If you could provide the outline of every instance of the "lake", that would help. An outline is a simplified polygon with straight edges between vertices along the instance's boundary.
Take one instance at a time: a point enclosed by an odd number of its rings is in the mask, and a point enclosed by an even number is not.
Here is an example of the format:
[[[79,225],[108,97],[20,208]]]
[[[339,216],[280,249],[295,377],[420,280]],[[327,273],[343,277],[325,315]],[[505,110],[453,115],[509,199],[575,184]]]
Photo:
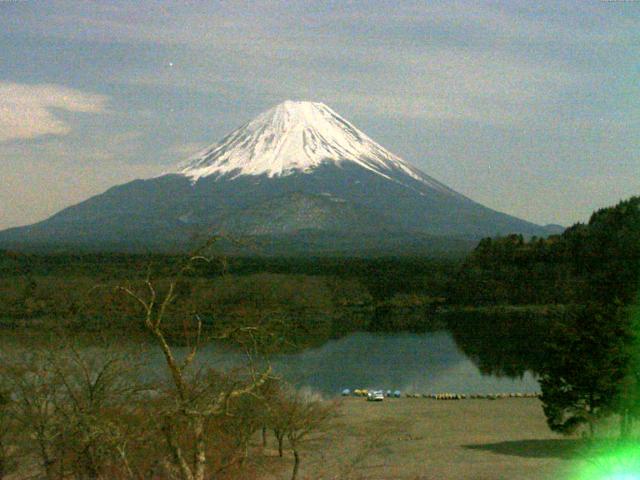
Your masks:
[[[462,336],[459,330],[445,330],[420,333],[358,332],[348,334],[340,338],[328,340],[320,346],[294,353],[273,355],[269,360],[275,373],[298,387],[307,387],[328,396],[338,395],[344,389],[364,388],[369,389],[399,390],[405,393],[473,393],[484,394],[518,392],[536,392],[540,389],[532,370],[536,364],[529,359],[529,353],[539,351],[535,342],[524,342],[520,337],[533,338],[522,334],[523,327],[516,329],[521,335],[497,335],[494,330],[482,331],[478,325],[467,324]],[[165,376],[167,372],[161,352],[153,343],[128,338],[110,342],[112,349],[114,345],[134,355],[141,354],[142,365],[138,371],[148,380]],[[201,348],[197,356],[197,366],[228,369],[246,364],[246,357],[241,351],[219,343],[209,343]],[[31,347],[19,340],[20,335],[0,341],[2,350],[11,357],[24,354]],[[183,347],[173,347],[178,358],[188,351]],[[84,348],[94,348],[90,339]],[[96,346],[97,352],[104,348]]]
[[[520,377],[511,378],[504,376],[482,374],[478,368],[458,347],[451,334],[445,331],[424,333],[353,333],[336,340],[330,340],[321,346],[293,354],[277,355],[270,359],[275,372],[299,387],[308,387],[330,396],[339,394],[343,388],[389,389],[415,393],[436,393],[440,392],[465,393],[538,392],[540,387],[531,372],[526,372]],[[230,367],[239,363],[243,358],[242,354],[217,345],[209,345],[199,353],[199,363],[205,365]]]

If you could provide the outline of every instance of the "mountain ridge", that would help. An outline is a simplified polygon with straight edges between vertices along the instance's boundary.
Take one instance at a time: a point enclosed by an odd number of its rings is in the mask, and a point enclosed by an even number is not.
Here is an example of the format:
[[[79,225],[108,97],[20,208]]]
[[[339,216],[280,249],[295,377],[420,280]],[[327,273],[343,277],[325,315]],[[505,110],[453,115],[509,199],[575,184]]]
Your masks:
[[[305,242],[324,251],[332,251],[331,245],[320,245],[322,241],[331,242],[331,231],[346,251],[358,252],[359,244],[383,245],[393,231],[393,253],[416,243],[414,238],[455,237],[471,239],[513,233],[542,236],[549,233],[546,228],[488,208],[453,190],[379,145],[323,103],[286,101],[270,109],[161,176],[116,186],[33,225],[0,231],[0,246],[37,244],[74,245],[98,249],[101,245],[154,249],[189,245],[191,238],[204,232],[215,233],[224,232],[233,236],[270,236],[288,246],[295,238],[316,239]]]

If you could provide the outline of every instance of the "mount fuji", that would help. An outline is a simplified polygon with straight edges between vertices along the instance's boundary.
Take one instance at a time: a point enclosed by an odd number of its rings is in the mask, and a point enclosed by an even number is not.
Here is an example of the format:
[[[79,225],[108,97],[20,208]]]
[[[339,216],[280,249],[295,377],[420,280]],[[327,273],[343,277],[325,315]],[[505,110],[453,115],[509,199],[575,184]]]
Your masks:
[[[378,252],[395,253],[425,251],[434,245],[455,244],[468,247],[480,237],[512,233],[544,236],[552,233],[549,229],[482,206],[431,177],[384,148],[324,104],[300,101],[285,101],[256,117],[224,138],[160,176],[116,186],[99,195],[66,209],[39,223],[0,232],[0,246],[18,248],[73,248],[123,250],[170,250],[188,247],[194,236],[223,232],[233,237],[250,237],[270,253],[353,253]]]

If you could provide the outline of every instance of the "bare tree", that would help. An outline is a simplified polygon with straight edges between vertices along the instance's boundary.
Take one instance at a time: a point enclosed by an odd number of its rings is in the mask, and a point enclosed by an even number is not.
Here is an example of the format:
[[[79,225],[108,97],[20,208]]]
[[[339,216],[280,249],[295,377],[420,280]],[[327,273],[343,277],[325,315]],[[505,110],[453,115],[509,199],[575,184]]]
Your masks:
[[[12,413],[20,431],[24,437],[20,443],[25,444],[30,440],[34,448],[34,452],[48,480],[53,480],[59,475],[56,466],[62,466],[63,447],[60,441],[64,430],[55,409],[56,399],[60,391],[60,386],[57,382],[54,374],[48,367],[48,359],[46,353],[36,351],[27,353],[21,362],[12,362],[6,359],[2,362],[2,376],[12,394]]]
[[[171,278],[159,281],[151,278],[150,270],[139,284],[118,285],[111,293],[120,299],[123,315],[131,314],[131,304],[142,314],[140,323],[160,350],[166,370],[162,381],[147,386],[131,352],[119,350],[114,343],[86,346],[69,337],[67,330],[42,348],[31,346],[0,360],[0,480],[11,467],[10,457],[17,450],[24,460],[20,470],[42,476],[48,480],[171,478],[186,480],[202,480],[250,470],[251,463],[244,464],[249,455],[250,440],[265,425],[275,430],[281,453],[285,437],[293,450],[295,459],[294,479],[298,472],[300,446],[309,434],[317,430],[328,412],[322,402],[279,390],[279,379],[272,375],[268,362],[257,361],[281,336],[284,326],[264,315],[248,315],[214,334],[205,331],[198,310],[185,293],[190,289],[187,278],[198,263],[212,261],[205,251],[213,242],[185,260]],[[243,365],[231,371],[198,366],[197,357],[207,341],[216,339],[236,342],[247,355]],[[180,333],[180,347],[174,345],[176,332]]]
[[[301,458],[301,447],[311,434],[321,431],[335,412],[337,406],[333,403],[326,402],[314,395],[306,394],[299,390],[289,389],[281,392],[272,406],[270,420],[271,426],[278,441],[280,457],[282,454],[283,438],[287,439],[294,456],[294,463],[291,480],[296,480],[299,470]]]
[[[143,387],[134,376],[137,364],[130,352],[126,354],[120,352],[112,346],[98,350],[86,348],[81,351],[72,343],[53,358],[51,367],[55,373],[57,382],[60,386],[60,394],[57,398],[55,408],[65,427],[65,440],[69,467],[76,477],[98,479],[110,477],[117,471],[122,478],[133,478],[134,474],[128,458],[126,447],[130,440],[125,423],[131,409],[135,404]]]
[[[8,414],[19,429],[11,439],[13,451],[19,447],[23,461],[31,470],[33,458],[38,458],[40,467],[47,479],[82,478],[131,478],[135,476],[129,465],[125,447],[130,441],[126,434],[127,412],[133,407],[138,385],[131,375],[133,371],[132,354],[120,353],[112,348],[78,349],[71,339],[61,343],[49,344],[47,349],[31,344],[28,352],[3,358],[0,375],[6,394]],[[0,424],[5,409],[0,404]]]
[[[233,383],[225,385],[219,383],[220,378],[211,374],[203,376],[194,374],[193,363],[203,342],[202,321],[198,314],[192,319],[183,319],[184,335],[188,350],[184,358],[178,358],[168,340],[165,322],[168,310],[178,298],[177,290],[185,274],[192,270],[197,262],[209,262],[213,259],[206,253],[218,238],[214,238],[188,258],[180,268],[164,292],[159,292],[149,274],[144,283],[144,290],[140,291],[128,286],[120,286],[116,288],[136,301],[142,308],[144,325],[161,349],[171,380],[171,387],[168,391],[171,401],[170,408],[163,413],[158,420],[170,454],[171,463],[182,480],[204,480],[208,464],[206,442],[206,428],[209,421],[230,411],[231,402],[243,396],[255,394],[272,375],[269,367],[259,372],[253,368],[242,384]],[[228,338],[237,332],[252,336],[253,327],[242,327],[218,336]],[[187,447],[194,451],[191,457],[185,453]]]
[[[284,442],[289,424],[289,419],[284,410],[285,404],[285,399],[282,393],[279,394],[274,401],[269,407],[269,412],[267,422],[267,424],[273,433],[277,443],[279,457],[283,457],[284,451]]]

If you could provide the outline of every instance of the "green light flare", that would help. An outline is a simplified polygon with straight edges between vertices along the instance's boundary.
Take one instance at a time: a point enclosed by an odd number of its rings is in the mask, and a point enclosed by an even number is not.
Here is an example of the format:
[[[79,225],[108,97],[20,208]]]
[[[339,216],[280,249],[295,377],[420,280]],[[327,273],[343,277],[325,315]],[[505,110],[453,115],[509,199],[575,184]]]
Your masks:
[[[635,441],[628,441],[624,442],[613,440],[601,440],[585,450],[581,456],[583,460],[576,469],[574,474],[570,476],[568,480],[640,480],[640,440],[636,437]],[[629,310],[634,336],[633,347],[635,351],[632,355],[632,362],[637,363],[640,358],[640,294]],[[640,365],[635,365],[636,370]]]
[[[606,452],[603,448],[596,448],[592,449],[593,453],[586,456],[582,467],[578,469],[575,475],[570,477],[571,480],[640,480],[640,444],[636,443],[628,444],[614,446]]]

